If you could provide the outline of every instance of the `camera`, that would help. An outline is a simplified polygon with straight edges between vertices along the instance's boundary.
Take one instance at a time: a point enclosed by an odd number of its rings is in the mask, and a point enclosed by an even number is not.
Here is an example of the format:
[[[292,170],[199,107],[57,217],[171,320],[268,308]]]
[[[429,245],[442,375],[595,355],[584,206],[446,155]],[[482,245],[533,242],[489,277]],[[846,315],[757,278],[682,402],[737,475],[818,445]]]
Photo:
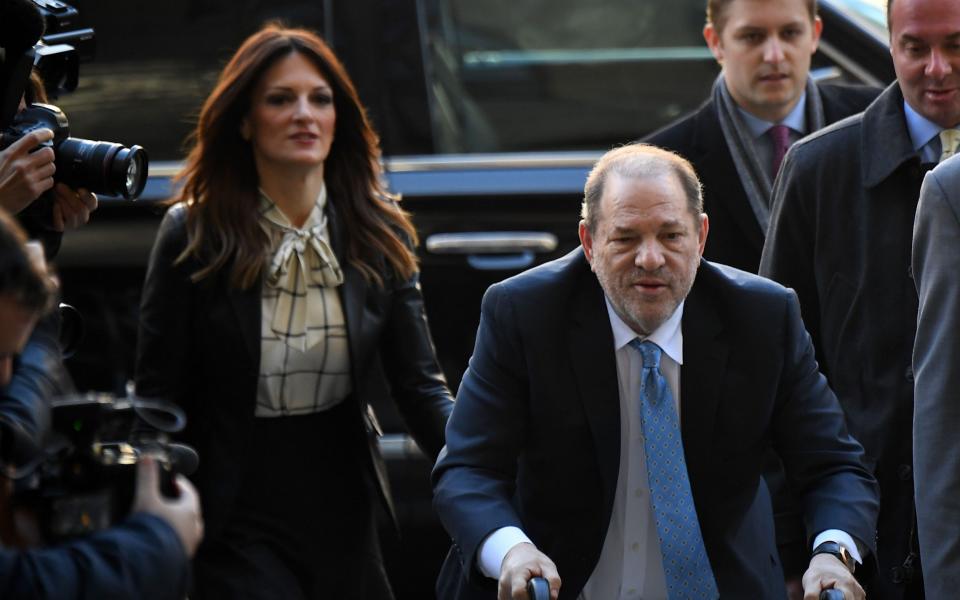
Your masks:
[[[127,199],[135,199],[142,193],[147,177],[148,162],[146,152],[138,145],[128,148],[116,143],[87,140],[69,137],[69,127],[66,116],[58,107],[46,104],[34,103],[17,114],[11,126],[0,133],[0,151],[31,131],[42,128],[51,129],[55,135],[47,144],[54,149],[56,170],[54,179],[74,188],[86,188],[93,192],[121,196]]]
[[[48,104],[32,103],[24,110],[19,109],[21,100],[30,85],[30,72],[36,69],[44,79],[46,92],[54,97],[76,88],[79,77],[79,62],[92,56],[94,33],[91,28],[73,29],[79,15],[75,8],[59,0],[10,0],[4,14],[0,34],[0,151],[30,132],[44,127],[54,131],[54,139],[47,144],[54,149],[56,172],[53,178],[74,188],[82,187],[94,192],[135,200],[144,190],[148,173],[148,159],[146,151],[140,146],[126,147],[118,143],[70,138],[68,119],[59,108]]]
[[[169,442],[169,435],[182,429],[186,420],[180,408],[165,401],[136,398],[116,398],[101,393],[55,399],[50,411],[52,426],[42,452],[34,461],[10,474],[15,481],[11,503],[15,511],[23,509],[35,515],[43,542],[52,543],[102,530],[116,523],[129,513],[134,494],[137,462],[146,455],[154,456],[161,467],[161,493],[173,497],[177,495],[174,479],[176,473],[190,474],[198,464],[196,452],[188,446]]]

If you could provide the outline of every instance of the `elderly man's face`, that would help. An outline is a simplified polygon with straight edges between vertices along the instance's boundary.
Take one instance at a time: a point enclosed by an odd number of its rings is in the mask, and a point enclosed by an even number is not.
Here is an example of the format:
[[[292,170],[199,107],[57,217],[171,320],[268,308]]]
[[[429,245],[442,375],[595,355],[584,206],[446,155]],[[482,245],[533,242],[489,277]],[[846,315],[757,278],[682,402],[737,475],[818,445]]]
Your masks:
[[[705,244],[708,227],[706,215],[694,216],[689,209],[683,188],[675,175],[667,174],[657,176],[624,177],[611,172],[605,183],[595,224],[595,231],[591,233],[581,222],[580,236],[587,258],[603,289],[620,318],[639,334],[648,335],[669,318],[691,289]]]
[[[960,125],[960,4],[955,0],[894,0],[890,16],[891,52],[899,84],[905,98],[912,108],[931,121],[942,127],[948,128]]]

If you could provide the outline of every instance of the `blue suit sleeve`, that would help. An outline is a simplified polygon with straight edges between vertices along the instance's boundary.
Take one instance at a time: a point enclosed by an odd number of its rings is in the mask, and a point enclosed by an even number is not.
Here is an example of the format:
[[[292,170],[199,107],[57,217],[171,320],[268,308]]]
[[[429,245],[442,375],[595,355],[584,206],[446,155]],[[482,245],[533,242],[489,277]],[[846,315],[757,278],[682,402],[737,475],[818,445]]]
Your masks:
[[[108,599],[181,600],[187,594],[189,561],[172,527],[153,515],[136,514],[114,527],[58,546],[26,551],[0,549],[0,598],[29,598],[37,600]]]
[[[463,571],[469,579],[482,576],[476,568],[478,550],[481,543],[491,532],[506,526],[522,526],[513,502],[517,475],[517,461],[522,449],[523,437],[528,419],[526,369],[509,297],[501,286],[492,286],[484,296],[474,354],[464,375],[446,431],[446,445],[433,472],[434,490],[434,505],[460,556]]]
[[[815,535],[828,529],[839,529],[850,534],[872,552],[876,551],[875,534],[879,503],[879,493],[876,481],[864,466],[864,450],[848,431],[843,410],[818,367],[811,338],[804,328],[796,295],[791,291],[787,297],[784,318],[784,358],[786,366],[780,384],[777,403],[775,448],[783,461],[792,489],[801,500],[809,545]]]

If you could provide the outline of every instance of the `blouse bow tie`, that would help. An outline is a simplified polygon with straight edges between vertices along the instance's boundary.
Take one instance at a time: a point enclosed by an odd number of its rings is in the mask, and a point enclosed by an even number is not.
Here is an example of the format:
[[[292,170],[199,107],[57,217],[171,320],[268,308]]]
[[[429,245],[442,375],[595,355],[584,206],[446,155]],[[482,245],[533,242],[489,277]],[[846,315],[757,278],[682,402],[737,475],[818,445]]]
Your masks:
[[[323,235],[326,224],[325,216],[321,223],[308,229],[300,230],[284,227],[284,235],[272,259],[268,272],[268,282],[271,286],[289,290],[305,290],[310,283],[322,287],[335,287],[343,283],[343,275],[335,255]],[[294,282],[296,278],[300,279],[301,286],[297,287]]]
[[[266,274],[266,284],[277,291],[277,300],[271,322],[271,330],[292,347],[304,352],[324,338],[326,320],[324,294],[330,288],[335,288],[343,283],[343,274],[336,257],[326,238],[327,219],[323,211],[326,195],[324,190],[307,222],[308,227],[301,229],[294,228],[276,206],[265,197],[263,217],[273,226],[274,234],[282,232],[282,237],[274,253]]]

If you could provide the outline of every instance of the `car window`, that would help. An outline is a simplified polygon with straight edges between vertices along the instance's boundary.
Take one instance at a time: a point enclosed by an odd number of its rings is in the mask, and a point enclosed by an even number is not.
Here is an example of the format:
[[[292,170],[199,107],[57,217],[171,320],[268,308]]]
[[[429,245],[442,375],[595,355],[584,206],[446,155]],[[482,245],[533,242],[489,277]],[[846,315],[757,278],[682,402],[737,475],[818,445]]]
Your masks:
[[[96,53],[94,61],[81,64],[78,89],[53,101],[67,113],[73,137],[141,145],[146,148],[152,161],[182,159],[183,143],[191,130],[203,101],[215,84],[217,75],[242,40],[268,19],[285,19],[324,32],[324,2],[298,0],[280,2],[249,0],[240,3],[226,0],[165,0],[161,2],[126,2],[117,0],[77,3],[81,26],[95,28]]]
[[[670,2],[637,2],[633,0],[524,2],[497,0],[479,3],[468,0],[428,0],[423,2],[426,22],[427,72],[432,82],[431,113],[438,148],[442,152],[478,152],[601,148],[640,136],[686,112],[704,99],[718,69],[701,36],[704,6],[702,0],[674,0]]]
[[[79,89],[56,100],[69,117],[73,136],[145,146],[153,164],[180,160],[201,105],[215,83],[218,72],[240,42],[266,20],[275,19],[320,32],[331,42],[350,72],[380,134],[386,155],[594,150],[637,139],[695,108],[706,98],[719,69],[702,40],[704,0],[353,0],[346,2],[295,0],[169,0],[149,3],[103,0],[79,3],[81,25],[96,28],[96,59],[82,65]],[[844,61],[842,48],[828,45],[813,60],[816,77],[861,82]],[[843,0],[868,6],[880,0]]]
[[[886,15],[887,0],[831,0],[833,4],[842,10],[853,20],[865,28],[869,29],[882,38],[886,38],[888,34]]]

